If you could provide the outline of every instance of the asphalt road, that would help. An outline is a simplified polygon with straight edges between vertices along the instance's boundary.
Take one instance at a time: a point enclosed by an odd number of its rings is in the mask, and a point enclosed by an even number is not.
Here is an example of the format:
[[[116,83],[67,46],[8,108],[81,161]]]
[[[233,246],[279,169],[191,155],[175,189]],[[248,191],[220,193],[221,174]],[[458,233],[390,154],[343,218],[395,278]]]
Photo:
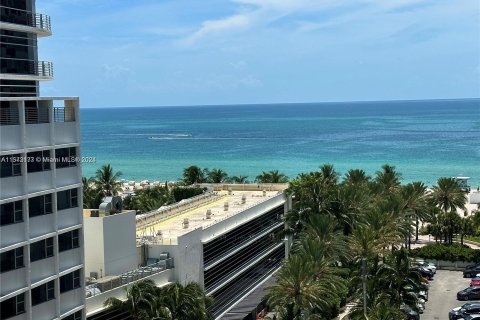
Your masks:
[[[429,288],[429,299],[426,303],[426,307],[424,313],[420,316],[421,320],[448,320],[448,314],[451,309],[462,305],[467,301],[458,301],[456,298],[456,293],[461,290],[469,286],[471,279],[463,278],[462,272],[458,271],[454,271],[438,270],[434,278],[430,283]]]

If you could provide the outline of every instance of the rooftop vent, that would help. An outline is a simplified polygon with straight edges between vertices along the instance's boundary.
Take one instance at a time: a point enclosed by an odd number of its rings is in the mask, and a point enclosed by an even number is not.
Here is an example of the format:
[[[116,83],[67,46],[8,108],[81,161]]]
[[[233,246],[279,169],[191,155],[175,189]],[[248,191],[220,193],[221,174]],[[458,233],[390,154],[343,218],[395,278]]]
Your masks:
[[[228,189],[228,195],[232,195],[232,189],[230,186]]]
[[[229,203],[227,202],[225,202],[224,205],[224,211],[228,211],[229,207]]]
[[[121,212],[122,210],[122,200],[120,196],[115,196],[111,197],[105,197],[99,207],[99,215],[102,216],[106,216]]]
[[[246,202],[246,196],[244,193],[242,196],[242,204],[245,204]]]
[[[206,219],[211,219],[212,213],[211,209],[207,209],[206,214]]]
[[[263,189],[263,195],[265,198],[266,194],[266,189]]]
[[[188,218],[184,218],[182,225],[184,229],[187,229],[189,226],[189,220]]]

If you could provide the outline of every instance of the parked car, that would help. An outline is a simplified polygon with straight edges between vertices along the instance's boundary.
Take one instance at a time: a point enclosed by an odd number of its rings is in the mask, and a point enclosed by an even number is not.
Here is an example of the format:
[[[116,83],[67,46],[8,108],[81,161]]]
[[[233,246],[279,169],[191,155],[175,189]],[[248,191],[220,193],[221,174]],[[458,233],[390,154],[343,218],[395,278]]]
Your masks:
[[[472,286],[474,287],[469,287],[465,289],[458,292],[457,295],[457,299],[460,300],[471,300],[480,299],[480,286]]]
[[[472,269],[476,267],[479,267],[480,265],[480,261],[479,263],[475,263],[470,265],[468,265],[464,268],[468,269]]]
[[[418,296],[426,301],[428,301],[428,290],[423,290],[425,291],[420,291],[418,294]]]
[[[463,276],[466,277],[474,277],[478,274],[480,273],[480,264],[479,264],[470,268],[467,266],[463,272]]]
[[[420,318],[419,314],[410,307],[407,305],[404,304],[400,306],[400,310],[407,316],[407,320],[419,320]]]
[[[476,320],[474,319],[480,320],[480,314],[472,314],[474,315],[469,315],[465,317],[458,319],[461,320]]]
[[[437,269],[434,263],[426,261],[420,259],[416,259],[418,260],[415,260],[414,264],[419,267],[423,267],[431,271],[435,274]]]
[[[423,267],[418,267],[413,269],[417,271],[421,274],[422,278],[423,277],[429,280],[432,280],[434,275],[435,274],[431,271]]]
[[[478,277],[478,274],[474,279],[473,277],[470,283],[470,286],[480,286],[480,277]]]
[[[463,306],[452,309],[449,313],[449,320],[457,320],[464,319],[470,315],[476,315],[480,314],[480,303],[473,303],[469,302],[471,303],[465,303]]]

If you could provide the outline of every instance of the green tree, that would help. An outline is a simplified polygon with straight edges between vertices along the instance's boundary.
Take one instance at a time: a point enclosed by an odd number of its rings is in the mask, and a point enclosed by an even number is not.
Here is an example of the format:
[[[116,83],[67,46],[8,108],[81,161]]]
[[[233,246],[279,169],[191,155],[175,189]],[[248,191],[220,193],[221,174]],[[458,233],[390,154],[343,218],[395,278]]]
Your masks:
[[[245,176],[242,175],[238,176],[232,176],[230,179],[233,183],[242,184],[248,183],[248,176]]]
[[[104,197],[104,192],[96,187],[94,178],[82,177],[82,183],[83,205],[83,209],[98,209]]]
[[[159,291],[157,315],[158,318],[168,320],[189,320],[193,319],[204,320],[208,320],[212,318],[207,309],[213,302],[212,298],[206,296],[204,291],[197,283],[191,282],[184,285],[179,283],[175,283],[162,288]]]
[[[97,188],[102,191],[105,196],[113,196],[118,194],[121,190],[121,183],[119,180],[122,174],[120,171],[114,172],[110,164],[106,164],[96,171],[95,179],[95,183]]]
[[[193,165],[184,169],[183,170],[183,182],[188,185],[194,184],[197,183],[202,183],[206,182],[205,173],[206,172],[208,172],[208,169],[203,169],[203,171],[200,167]]]
[[[430,202],[440,208],[445,212],[454,211],[458,208],[465,209],[465,205],[467,201],[467,195],[460,187],[457,182],[454,178],[449,178],[443,177],[438,179],[437,185],[433,186],[433,191],[429,197]]]
[[[273,170],[268,172],[262,171],[262,174],[256,176],[255,181],[258,183],[287,183],[288,181],[288,177],[284,174],[280,172],[277,170]]]
[[[376,176],[374,181],[375,189],[379,195],[387,195],[395,193],[400,187],[402,178],[401,174],[396,171],[395,166],[390,165],[386,164],[382,166],[382,170],[376,172]]]
[[[367,175],[365,171],[361,169],[350,169],[345,175],[343,183],[349,186],[357,187],[367,185],[370,181],[371,178]]]
[[[151,280],[142,280],[132,284],[125,289],[127,298],[123,301],[117,298],[113,297],[107,299],[104,304],[105,306],[118,311],[127,312],[133,319],[138,320],[150,319],[154,317],[157,305],[155,304],[158,296],[156,284]]]
[[[221,169],[212,169],[212,170],[208,172],[208,182],[213,183],[221,183],[225,182],[228,178],[228,174],[226,172]]]
[[[426,186],[421,182],[414,182],[406,185],[401,188],[401,193],[402,197],[405,202],[404,209],[408,217],[412,218],[415,223],[415,240],[418,241],[419,237],[419,225],[420,221],[425,221],[427,217]]]
[[[462,246],[464,243],[464,237],[467,236],[474,235],[475,233],[475,228],[473,220],[474,219],[470,216],[471,217],[462,218],[459,227],[459,232]]]
[[[283,314],[285,320],[301,319],[305,319],[313,313],[325,309],[329,309],[336,296],[336,288],[340,288],[343,285],[339,279],[325,263],[319,261],[315,262],[302,255],[294,254],[289,257],[277,274],[277,282],[270,288],[267,297],[268,304],[274,307],[275,310]]]

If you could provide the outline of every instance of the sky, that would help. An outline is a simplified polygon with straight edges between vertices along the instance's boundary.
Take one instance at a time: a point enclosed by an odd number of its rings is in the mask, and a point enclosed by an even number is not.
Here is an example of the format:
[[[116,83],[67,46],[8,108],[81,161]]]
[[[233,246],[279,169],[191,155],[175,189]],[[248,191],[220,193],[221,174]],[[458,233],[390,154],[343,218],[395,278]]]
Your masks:
[[[201,0],[36,0],[37,12],[51,15],[53,36],[39,39],[39,56],[41,60],[53,61],[55,80],[41,83],[41,95],[46,96],[79,96],[82,107],[155,106],[278,103],[375,100],[444,99],[480,97],[480,0]]]

